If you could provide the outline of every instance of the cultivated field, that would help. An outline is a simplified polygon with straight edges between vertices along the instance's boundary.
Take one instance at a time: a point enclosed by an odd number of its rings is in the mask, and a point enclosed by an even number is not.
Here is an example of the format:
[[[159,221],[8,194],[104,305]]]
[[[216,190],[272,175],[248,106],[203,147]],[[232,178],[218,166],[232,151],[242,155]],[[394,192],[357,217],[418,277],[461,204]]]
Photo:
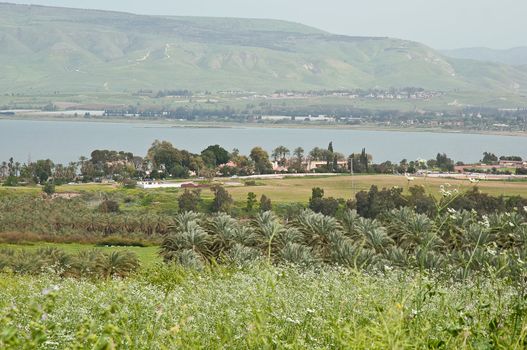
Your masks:
[[[312,178],[292,178],[280,180],[266,180],[256,181],[262,186],[249,186],[228,188],[230,192],[236,200],[245,200],[248,192],[253,192],[259,195],[265,194],[276,202],[307,202],[311,194],[311,188],[316,187],[323,188],[326,196],[331,196],[337,198],[352,198],[358,191],[367,190],[373,185],[377,185],[380,189],[384,187],[389,188],[396,186],[406,189],[410,186],[421,185],[425,187],[430,194],[438,195],[440,186],[448,184],[461,191],[467,190],[475,186],[466,180],[427,178],[417,178],[410,183],[404,176],[382,175],[357,175],[353,177],[347,176]],[[527,196],[527,182],[495,181],[483,181],[477,184],[481,191],[494,195],[502,195],[507,196],[518,195]]]

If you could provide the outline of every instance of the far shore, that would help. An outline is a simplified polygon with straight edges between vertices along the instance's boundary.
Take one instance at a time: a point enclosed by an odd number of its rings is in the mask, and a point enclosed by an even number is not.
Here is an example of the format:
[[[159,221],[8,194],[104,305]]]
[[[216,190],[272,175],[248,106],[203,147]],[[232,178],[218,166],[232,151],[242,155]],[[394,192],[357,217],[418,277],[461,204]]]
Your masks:
[[[471,134],[520,137],[527,137],[527,132],[515,131],[500,131],[453,129],[449,130],[440,128],[427,128],[405,127],[400,126],[394,127],[386,127],[374,125],[319,124],[301,124],[285,123],[281,124],[261,123],[214,122],[197,122],[161,119],[120,118],[116,117],[104,118],[106,117],[95,117],[89,118],[69,116],[44,116],[33,114],[31,115],[18,115],[10,116],[0,115],[0,121],[7,120],[30,121],[78,122],[81,123],[111,123],[134,124],[149,124],[153,127],[192,128],[275,128],[298,129],[326,129],[374,131],[411,132],[457,134]]]

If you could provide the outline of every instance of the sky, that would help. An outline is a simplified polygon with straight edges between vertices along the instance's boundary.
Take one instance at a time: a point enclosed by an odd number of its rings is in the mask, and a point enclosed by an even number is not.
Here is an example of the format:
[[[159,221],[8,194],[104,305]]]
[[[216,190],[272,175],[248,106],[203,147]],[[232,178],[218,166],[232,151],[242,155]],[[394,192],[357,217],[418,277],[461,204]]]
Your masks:
[[[449,49],[465,47],[485,47],[501,49],[527,45],[527,27],[524,21],[527,14],[527,1],[523,0],[288,0],[150,0],[7,0],[0,0],[8,2],[122,11],[140,14],[198,16],[261,18],[281,19],[302,23],[337,34],[360,36],[386,36],[417,41],[438,49]]]

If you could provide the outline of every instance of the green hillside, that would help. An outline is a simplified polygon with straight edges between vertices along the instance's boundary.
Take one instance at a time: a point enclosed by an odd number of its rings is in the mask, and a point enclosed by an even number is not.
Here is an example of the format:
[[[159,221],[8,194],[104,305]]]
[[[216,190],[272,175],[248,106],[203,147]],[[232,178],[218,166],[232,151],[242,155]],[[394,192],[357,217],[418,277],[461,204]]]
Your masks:
[[[134,92],[140,89],[245,90],[265,92],[281,89],[311,89],[417,87],[442,90],[478,91],[483,90],[504,93],[517,93],[527,90],[527,70],[504,65],[446,58],[437,52],[421,44],[397,39],[338,36],[299,24],[272,20],[144,16],[122,13],[7,4],[3,3],[0,8],[0,89],[6,93],[20,92],[33,94],[58,92],[87,93],[111,93]]]
[[[471,48],[464,48],[449,50],[443,50],[440,52],[449,57],[465,59],[469,59],[488,62],[494,62],[517,66],[527,65],[527,47],[518,47],[502,50],[479,47]]]

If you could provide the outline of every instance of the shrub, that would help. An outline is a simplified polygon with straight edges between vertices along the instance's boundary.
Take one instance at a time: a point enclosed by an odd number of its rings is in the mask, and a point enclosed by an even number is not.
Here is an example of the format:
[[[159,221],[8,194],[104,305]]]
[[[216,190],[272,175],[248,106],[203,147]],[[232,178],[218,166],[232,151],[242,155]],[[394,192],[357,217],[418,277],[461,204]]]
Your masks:
[[[117,213],[120,211],[119,206],[119,205],[116,201],[112,200],[105,200],[99,205],[98,210],[103,213]]]
[[[135,189],[137,185],[137,181],[136,181],[132,179],[124,179],[122,182],[122,186],[127,189]]]
[[[4,180],[3,185],[4,186],[14,187],[18,186],[18,177],[14,176],[9,176]]]
[[[234,202],[231,196],[226,189],[218,185],[211,188],[212,192],[214,193],[214,197],[211,208],[213,212],[230,212],[231,207]]]
[[[247,196],[246,209],[247,212],[251,213],[254,209],[255,206],[257,202],[256,198],[257,198],[255,193],[253,192],[249,192]]]
[[[96,249],[86,251],[82,251],[74,255],[57,248],[42,248],[32,252],[25,249],[20,250],[6,249],[0,250],[0,269],[10,269],[13,273],[20,274],[28,274],[35,275],[47,272],[55,272],[62,276],[73,277],[102,277],[106,278],[115,277],[125,277],[136,271],[139,266],[139,261],[135,253],[127,251],[114,251],[106,253]]]
[[[55,193],[55,184],[52,182],[47,182],[43,185],[42,190],[42,191],[48,195],[51,195]]]
[[[260,211],[262,212],[271,211],[272,209],[272,204],[271,199],[264,195],[262,195],[260,199]]]
[[[179,211],[184,212],[197,212],[201,203],[201,190],[197,189],[192,190],[186,189],[185,190],[178,199]]]

